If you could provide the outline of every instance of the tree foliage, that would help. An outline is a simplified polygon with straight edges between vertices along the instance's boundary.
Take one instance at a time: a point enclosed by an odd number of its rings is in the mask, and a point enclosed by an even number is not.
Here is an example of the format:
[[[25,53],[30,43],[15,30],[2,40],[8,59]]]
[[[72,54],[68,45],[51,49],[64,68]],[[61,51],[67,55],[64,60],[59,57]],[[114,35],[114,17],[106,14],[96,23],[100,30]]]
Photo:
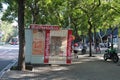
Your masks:
[[[88,35],[89,33],[89,41],[90,43],[93,41],[92,38],[93,33],[99,32],[99,30],[101,30],[106,31],[108,28],[112,27],[113,28],[117,26],[118,28],[120,23],[119,21],[120,19],[120,14],[119,16],[120,10],[120,1],[118,0],[26,0],[25,7],[25,24],[23,24],[27,27],[31,24],[42,24],[57,25],[61,26],[63,28],[72,28],[73,30],[73,34],[78,38],[80,38],[80,35]],[[15,2],[18,0],[0,0],[3,1],[5,3],[9,4],[9,5],[6,11],[3,15],[2,20],[7,20],[12,22],[12,20],[17,20],[17,14],[18,10],[15,8],[18,8],[18,4]],[[91,53],[91,51],[89,52]],[[89,55],[91,56],[91,54]]]
[[[2,4],[1,2],[0,4],[0,11],[1,13],[3,6],[2,8]],[[0,0],[0,2],[2,1]]]
[[[102,26],[110,22],[106,20],[110,20],[111,14],[115,15],[117,17],[117,19],[119,19],[119,15],[117,13],[119,13],[119,0],[109,0],[112,2],[100,0],[86,0],[88,1],[79,0],[75,1],[75,0],[41,0],[40,1],[34,0],[26,0],[27,3],[25,5],[25,23],[28,24],[34,23],[41,24],[47,24],[58,25],[58,24],[64,27],[64,28],[69,27],[75,29],[74,25],[75,26],[77,26],[77,29],[83,30],[83,28],[88,27],[86,23],[87,23],[87,19],[88,17],[90,18],[91,16],[92,23],[93,23],[99,27],[101,26],[103,28]],[[2,18],[2,20],[10,20],[8,21],[16,20],[17,18],[17,12],[18,12],[16,8],[19,6],[16,3],[17,0],[1,0],[5,3],[9,4],[8,8],[7,9]],[[96,7],[100,4],[98,3],[101,2],[101,4],[99,8]],[[83,13],[87,11],[87,14]],[[115,13],[110,13],[113,11]],[[111,12],[110,10],[111,8]],[[116,15],[117,14],[117,16]]]
[[[17,13],[18,13],[17,7],[18,8],[17,0],[11,0],[13,1],[9,0],[3,0],[3,3],[8,4],[8,6],[5,12],[4,12],[2,17],[1,20],[5,21],[14,22],[12,21],[17,20],[17,15],[18,17]]]
[[[8,42],[10,39],[15,33],[14,32],[16,31],[16,27],[15,29],[14,27],[11,23],[3,21],[2,21],[0,25],[0,30],[2,33],[3,34],[1,40],[4,42]]]

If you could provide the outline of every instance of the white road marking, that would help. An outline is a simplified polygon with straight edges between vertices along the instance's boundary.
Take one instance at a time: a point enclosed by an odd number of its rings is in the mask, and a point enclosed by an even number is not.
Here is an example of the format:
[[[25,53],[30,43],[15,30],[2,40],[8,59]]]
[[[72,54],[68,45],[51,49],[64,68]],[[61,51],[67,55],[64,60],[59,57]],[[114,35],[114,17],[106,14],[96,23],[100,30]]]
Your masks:
[[[0,80],[5,73],[6,72],[9,70],[10,70],[11,67],[16,64],[17,60],[13,60],[13,62],[6,66],[0,73]]]
[[[6,50],[4,51],[0,54],[0,58],[5,60],[9,59],[7,60],[11,60],[13,61],[9,64],[3,69],[2,70],[1,72],[0,70],[0,80],[2,77],[5,73],[6,72],[9,70],[10,70],[10,69],[14,64],[15,66],[16,61],[17,63],[18,52],[10,52],[13,50],[18,50],[19,48],[19,46],[17,45],[12,46],[14,45],[2,45],[4,46],[0,46],[1,51],[2,50]],[[15,53],[14,54],[14,55],[11,54]],[[7,55],[8,58],[6,58]],[[7,54],[6,55],[6,53],[7,53]]]

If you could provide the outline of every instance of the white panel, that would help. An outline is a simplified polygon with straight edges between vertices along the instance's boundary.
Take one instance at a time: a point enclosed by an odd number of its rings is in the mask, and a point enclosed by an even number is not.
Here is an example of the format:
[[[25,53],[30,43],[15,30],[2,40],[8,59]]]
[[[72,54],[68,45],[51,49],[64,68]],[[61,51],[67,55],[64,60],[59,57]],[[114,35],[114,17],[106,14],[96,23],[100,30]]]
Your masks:
[[[33,64],[41,64],[42,63],[43,65],[44,61],[44,56],[36,55],[32,55],[31,62]]]
[[[26,63],[30,63],[31,62],[32,50],[32,30],[28,29],[25,29],[25,59]]]

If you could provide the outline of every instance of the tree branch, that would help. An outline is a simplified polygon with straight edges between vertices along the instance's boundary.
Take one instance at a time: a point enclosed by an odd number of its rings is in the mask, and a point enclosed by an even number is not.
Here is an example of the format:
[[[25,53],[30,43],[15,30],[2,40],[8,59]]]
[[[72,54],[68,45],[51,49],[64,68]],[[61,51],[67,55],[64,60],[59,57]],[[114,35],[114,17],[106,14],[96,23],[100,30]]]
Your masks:
[[[98,4],[93,6],[93,11],[97,9],[101,4],[101,2],[102,1],[98,0]],[[94,4],[95,2],[95,0],[94,0]]]
[[[116,12],[120,14],[120,11],[119,11],[113,7],[111,7],[112,9],[116,11]]]

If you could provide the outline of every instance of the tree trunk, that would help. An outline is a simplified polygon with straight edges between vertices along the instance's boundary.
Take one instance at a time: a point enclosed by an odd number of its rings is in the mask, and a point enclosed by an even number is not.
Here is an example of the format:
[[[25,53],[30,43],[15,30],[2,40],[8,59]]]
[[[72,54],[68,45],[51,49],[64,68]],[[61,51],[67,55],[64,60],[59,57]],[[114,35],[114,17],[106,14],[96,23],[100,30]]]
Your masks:
[[[97,46],[97,42],[96,31],[96,27],[94,25],[94,37],[95,49],[96,51],[98,44]],[[97,54],[97,51],[96,52]]]
[[[102,41],[103,35],[102,37],[99,31],[98,34],[100,38],[100,42],[103,43],[103,39]]]
[[[34,3],[30,5],[32,16],[32,24],[37,24],[39,21],[38,14],[39,16],[39,12],[38,1],[40,0],[36,0],[33,2]]]
[[[91,48],[92,42],[91,33],[91,29],[89,27],[89,44],[90,42],[89,47],[89,56],[92,56],[92,46]]]
[[[92,28],[92,22],[91,24],[90,20],[88,20],[88,23],[90,27],[89,28],[88,34],[89,36],[89,40],[90,44],[89,45],[89,51],[90,49],[89,54],[90,58],[92,55],[92,51],[91,47],[92,41],[92,35],[91,37],[92,30],[91,32]]]
[[[112,36],[111,39],[112,37],[111,42],[111,49],[113,49],[113,35],[114,29],[112,29],[112,33],[111,34]]]
[[[18,0],[18,19],[19,33],[19,50],[18,63],[18,70],[25,70],[25,58],[24,51],[25,41],[24,28],[24,11],[25,5],[24,4],[25,0]]]
[[[75,32],[74,30],[75,34],[75,40],[77,38],[78,40],[79,36],[77,27],[73,21],[74,26],[75,30],[74,28]]]

